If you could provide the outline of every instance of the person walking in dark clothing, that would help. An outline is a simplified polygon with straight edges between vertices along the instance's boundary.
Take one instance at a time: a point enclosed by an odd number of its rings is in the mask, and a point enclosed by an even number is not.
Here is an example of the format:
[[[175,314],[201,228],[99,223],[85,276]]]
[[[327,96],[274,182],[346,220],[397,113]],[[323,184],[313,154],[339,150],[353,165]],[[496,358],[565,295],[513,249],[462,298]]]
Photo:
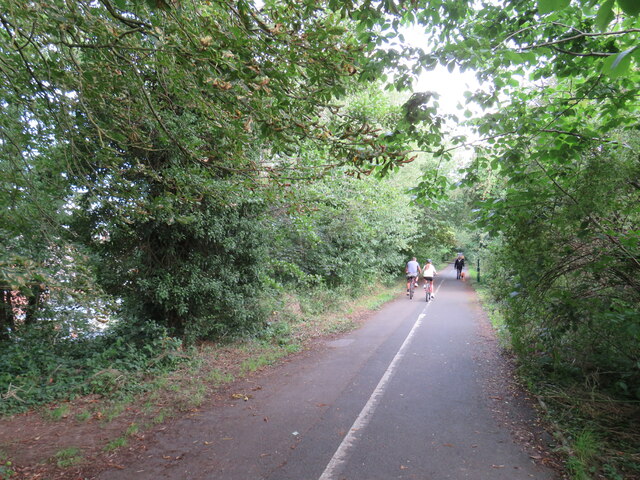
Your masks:
[[[457,279],[461,279],[462,273],[463,267],[464,269],[465,260],[463,255],[459,254],[457,259],[455,261],[454,266],[456,270],[457,274]]]

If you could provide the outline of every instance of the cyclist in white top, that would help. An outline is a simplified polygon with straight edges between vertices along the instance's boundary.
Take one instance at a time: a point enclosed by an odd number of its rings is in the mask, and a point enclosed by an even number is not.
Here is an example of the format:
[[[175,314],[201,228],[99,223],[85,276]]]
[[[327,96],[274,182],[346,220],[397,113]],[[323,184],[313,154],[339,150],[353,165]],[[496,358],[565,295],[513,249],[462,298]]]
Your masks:
[[[412,260],[407,263],[405,271],[407,278],[407,295],[409,295],[409,291],[410,287],[412,281],[415,282],[421,272],[420,264],[416,261],[416,257],[413,257]]]
[[[425,286],[424,284],[425,291],[428,286],[431,291],[431,297],[435,299],[435,295],[433,293],[433,279],[437,272],[430,259],[428,259],[425,265],[422,270],[422,274],[425,281]]]

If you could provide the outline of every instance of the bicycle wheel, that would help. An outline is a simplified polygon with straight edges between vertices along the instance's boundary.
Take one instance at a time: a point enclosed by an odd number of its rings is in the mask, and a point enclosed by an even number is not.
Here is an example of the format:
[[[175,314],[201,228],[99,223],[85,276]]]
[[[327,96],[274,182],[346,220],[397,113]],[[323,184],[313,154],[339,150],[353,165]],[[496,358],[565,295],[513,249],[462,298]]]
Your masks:
[[[412,281],[410,287],[409,295],[410,301],[413,297],[414,293],[414,286]]]

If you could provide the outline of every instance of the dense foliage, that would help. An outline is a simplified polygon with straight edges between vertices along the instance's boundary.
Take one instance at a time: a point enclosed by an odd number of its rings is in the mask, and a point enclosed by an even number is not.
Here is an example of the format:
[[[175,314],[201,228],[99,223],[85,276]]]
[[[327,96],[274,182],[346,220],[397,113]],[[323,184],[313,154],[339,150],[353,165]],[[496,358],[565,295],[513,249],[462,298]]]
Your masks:
[[[640,214],[638,208],[640,193],[634,179],[639,178],[640,166],[630,148],[611,146],[589,150],[571,165],[572,173],[551,181],[532,181],[524,192],[503,185],[495,186],[491,201],[496,220],[489,220],[493,226],[502,225],[499,241],[494,244],[495,253],[492,283],[504,301],[516,347],[532,361],[561,375],[586,379],[629,399],[640,398],[639,344],[640,340],[638,270]],[[629,147],[637,149],[639,139],[635,137],[619,137]],[[525,203],[524,195],[537,201]],[[562,195],[557,194],[558,185],[562,187]]]
[[[382,182],[375,179],[357,180],[350,178],[332,178],[305,187],[296,193],[296,202],[306,206],[293,213],[285,211],[273,218],[277,223],[273,232],[277,236],[271,244],[270,257],[285,276],[280,278],[284,283],[288,272],[300,271],[308,284],[320,282],[331,287],[346,285],[357,286],[368,284],[377,277],[397,274],[404,260],[403,254],[415,239],[418,230],[417,213],[406,196],[387,182]],[[282,270],[284,263],[296,265],[293,269]]]
[[[369,58],[377,42],[362,44],[352,23],[341,12],[307,3],[266,2],[260,10],[245,2],[186,2],[179,4],[119,1],[85,2],[4,2],[1,15],[2,105],[10,114],[2,117],[2,169],[9,174],[3,178],[2,242],[14,248],[3,253],[3,295],[2,336],[18,325],[11,309],[17,289],[33,304],[40,303],[39,290],[51,287],[48,275],[54,249],[71,249],[91,256],[73,255],[71,260],[78,269],[87,257],[89,268],[97,267],[97,287],[123,301],[123,311],[132,322],[158,322],[191,339],[250,327],[265,317],[239,280],[259,267],[261,210],[273,197],[276,186],[322,175],[327,164],[348,171],[387,169],[406,160],[400,140],[386,136],[352,111],[341,109],[338,99],[354,86],[358,74],[378,68]],[[76,274],[71,269],[63,286],[78,290]],[[46,230],[43,242],[36,232]]]
[[[3,391],[0,407],[0,414],[11,413],[35,407],[42,404],[88,394],[109,395],[137,391],[144,384],[143,380],[151,374],[173,368],[185,358],[180,352],[181,344],[179,340],[167,337],[163,328],[150,324],[139,327],[132,327],[122,323],[107,334],[94,337],[78,337],[71,342],[57,326],[58,322],[40,323],[21,335],[19,341],[5,342],[0,357],[0,385]]]

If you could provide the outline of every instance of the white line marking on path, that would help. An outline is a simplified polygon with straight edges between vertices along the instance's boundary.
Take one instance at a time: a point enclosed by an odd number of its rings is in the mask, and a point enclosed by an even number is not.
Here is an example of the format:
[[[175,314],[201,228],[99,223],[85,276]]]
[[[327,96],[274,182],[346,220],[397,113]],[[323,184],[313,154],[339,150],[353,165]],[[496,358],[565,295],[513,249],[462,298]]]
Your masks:
[[[348,457],[348,452],[356,443],[356,434],[361,432],[368,424],[394,373],[399,363],[402,359],[417,330],[421,325],[427,309],[432,302],[429,302],[418,317],[411,330],[393,359],[373,392],[331,459],[324,471],[318,480],[333,480]],[[443,282],[439,282],[436,292],[438,291]]]

